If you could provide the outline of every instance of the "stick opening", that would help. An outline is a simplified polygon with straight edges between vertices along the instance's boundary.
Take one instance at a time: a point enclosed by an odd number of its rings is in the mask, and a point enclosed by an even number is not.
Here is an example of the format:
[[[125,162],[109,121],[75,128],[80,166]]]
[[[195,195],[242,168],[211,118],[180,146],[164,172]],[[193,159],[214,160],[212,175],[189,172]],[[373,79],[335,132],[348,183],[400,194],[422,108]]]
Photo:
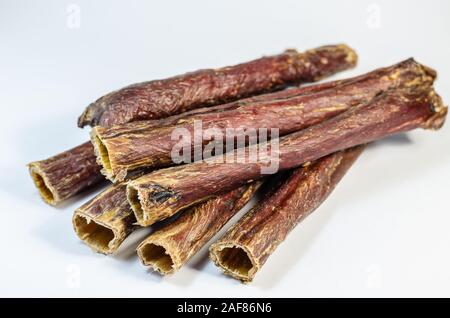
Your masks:
[[[112,174],[112,170],[111,165],[108,148],[106,146],[102,141],[97,135],[94,135],[94,145],[98,152],[98,158],[101,164],[107,173],[108,175]]]
[[[140,200],[138,190],[134,187],[128,184],[127,189],[127,199],[135,215],[136,219],[138,223],[142,222],[144,219],[144,214]]]
[[[139,255],[144,265],[151,266],[157,271],[163,274],[167,274],[173,272],[174,268],[174,262],[172,258],[166,249],[162,246],[158,245],[154,243],[147,243],[139,248]]]
[[[55,195],[53,193],[51,189],[47,184],[44,178],[39,172],[32,168],[31,167],[30,172],[31,176],[39,192],[39,193],[46,203],[53,205],[57,203],[55,199]]]
[[[256,269],[252,262],[251,258],[247,252],[242,248],[238,246],[233,246],[231,247],[227,247],[215,251],[216,256],[218,265],[237,278],[246,281],[252,280],[252,272],[256,271]]]
[[[93,220],[89,219],[82,215],[76,214],[73,221],[75,230],[80,239],[82,240],[92,248],[97,251],[103,253],[110,253],[110,243],[114,240],[115,236],[113,230],[109,228],[97,223]]]

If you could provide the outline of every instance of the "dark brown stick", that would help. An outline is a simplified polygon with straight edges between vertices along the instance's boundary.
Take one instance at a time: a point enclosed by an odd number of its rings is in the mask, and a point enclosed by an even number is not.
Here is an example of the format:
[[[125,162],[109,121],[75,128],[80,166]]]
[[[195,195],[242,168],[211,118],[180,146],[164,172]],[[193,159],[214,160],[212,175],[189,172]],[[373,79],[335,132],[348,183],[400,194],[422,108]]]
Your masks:
[[[56,205],[93,185],[98,183],[104,180],[100,172],[100,168],[96,163],[94,151],[90,143],[86,143],[64,152],[56,156],[43,160],[34,162],[29,164],[31,174],[40,194],[44,201],[52,205]],[[280,92],[252,97],[232,104],[217,105],[213,109],[206,107],[193,109],[187,112],[165,118],[146,121],[145,125],[147,129],[151,127],[170,125],[175,123],[185,117],[196,115],[208,112],[219,112],[252,102],[258,101],[287,98],[291,96],[304,94],[329,88],[345,81],[336,81],[334,82],[321,84],[313,87],[295,88]],[[331,74],[331,68],[336,68],[333,73],[351,66],[347,60],[342,66],[336,65],[341,60],[335,59],[329,64]],[[133,127],[137,128],[142,124],[137,122],[127,126],[129,130]],[[351,57],[354,52],[348,48],[348,56]],[[337,50],[344,50],[347,48],[343,47]],[[110,122],[103,122],[104,126]],[[129,117],[130,120],[134,120],[134,117]],[[71,162],[66,161],[69,157]],[[356,54],[355,59],[353,63],[356,63]]]
[[[343,149],[377,140],[393,134],[410,130],[418,127],[436,129],[443,125],[447,111],[440,98],[433,89],[419,82],[407,89],[383,93],[366,105],[357,106],[327,121],[281,138],[279,142],[279,150],[270,148],[275,144],[260,144],[248,147],[241,151],[233,151],[231,155],[217,156],[200,162],[159,170],[130,182],[127,187],[127,196],[140,225],[147,226],[159,220],[166,218],[191,205],[205,200],[210,196],[236,188],[248,181],[261,178],[269,166],[279,170],[292,168]],[[258,153],[258,160],[250,160],[253,153]]]
[[[179,218],[153,233],[138,246],[137,252],[143,264],[152,268],[162,274],[169,274],[178,270],[210,240],[253,196],[259,186],[260,182],[256,182],[241,187],[221,195],[191,208],[184,212]]]
[[[223,269],[225,273],[237,279],[247,282],[251,281],[272,253],[295,226],[316,209],[330,194],[363,150],[363,145],[347,150],[341,151],[322,158],[305,167],[298,168],[288,173],[274,184],[272,191],[268,191],[262,200],[233,226],[229,229],[225,235],[210,247],[210,257],[216,265]]]
[[[73,223],[74,229],[79,238],[95,251],[104,254],[110,254],[116,251],[124,240],[134,229],[135,218],[133,212],[126,199],[126,183],[120,183],[111,186],[101,193],[76,210],[73,216]]]
[[[353,106],[369,101],[376,95],[393,88],[406,87],[418,80],[430,85],[434,79],[435,73],[411,59],[386,68],[382,68],[355,78],[328,84],[328,88],[317,91],[312,88],[307,90],[299,88],[233,103],[219,109],[212,107],[210,112],[186,116],[170,125],[155,128],[151,121],[104,127],[95,127],[91,134],[99,163],[103,166],[102,172],[109,179],[115,182],[123,181],[129,173],[138,170],[168,166],[173,164],[172,151],[181,141],[173,139],[173,133],[178,129],[193,135],[196,126],[201,123],[203,131],[215,129],[216,137],[219,132],[223,137],[212,141],[206,136],[200,136],[203,147],[195,150],[201,154],[208,143],[215,146],[220,142],[233,145],[235,140],[244,140],[249,131],[257,131],[262,128],[277,129],[281,136],[303,129],[343,112]],[[194,154],[194,139],[191,137],[189,153]],[[235,128],[236,134],[232,135],[225,133]],[[191,161],[192,155],[185,159]]]
[[[83,190],[105,179],[100,172],[101,167],[96,162],[93,146],[89,141],[79,146],[47,159],[30,163],[28,165],[31,176],[41,196],[45,202],[51,205],[55,205],[73,196]]]
[[[100,125],[107,126],[145,119],[156,119],[180,113],[203,106],[219,104],[249,96],[280,89],[289,85],[314,81],[337,72],[355,66],[357,58],[355,52],[345,45],[319,47],[301,54],[294,50],[288,50],[282,54],[263,58],[234,66],[212,70],[202,70],[167,79],[147,82],[132,85],[106,95],[89,105],[78,121],[79,127]]]
[[[105,180],[104,176],[100,173],[101,166],[97,164],[94,148],[91,142],[86,142],[76,147],[44,160],[33,162],[28,164],[30,173],[39,193],[45,202],[51,205],[56,205],[93,186]],[[205,107],[188,112],[162,119],[146,121],[146,127],[153,127],[171,125],[185,117],[196,115],[210,111],[210,109]],[[233,105],[224,104],[215,107],[215,111],[221,111]],[[141,124],[135,122],[136,128]],[[261,99],[268,97],[258,96]],[[310,90],[309,87],[304,89]],[[294,90],[301,90],[297,88]]]

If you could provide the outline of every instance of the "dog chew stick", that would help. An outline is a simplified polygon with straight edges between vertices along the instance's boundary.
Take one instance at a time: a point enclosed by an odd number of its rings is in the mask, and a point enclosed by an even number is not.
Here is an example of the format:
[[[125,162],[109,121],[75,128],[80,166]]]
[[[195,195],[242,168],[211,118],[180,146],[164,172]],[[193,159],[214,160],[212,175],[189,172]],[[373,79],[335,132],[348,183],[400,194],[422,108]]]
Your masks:
[[[109,254],[114,253],[129,234],[133,231],[135,219],[133,213],[126,200],[125,193],[125,183],[120,183],[110,187],[75,211],[73,219],[73,224],[75,231],[81,240],[82,240],[95,251],[105,254]],[[226,104],[209,108],[198,109],[178,115],[159,120],[147,121],[146,126],[152,123],[156,126],[160,126],[169,125],[178,120],[186,116],[207,112],[211,110],[219,112],[236,106],[258,101],[281,99],[314,92],[334,87],[354,80],[352,79],[330,82],[312,86],[297,88],[292,88],[288,90],[264,95],[260,95],[236,102],[236,105]],[[213,208],[225,202],[219,198],[217,200],[212,199],[216,204],[204,204],[202,208],[192,208],[192,210],[198,210],[204,213],[218,211]],[[87,158],[93,154],[89,152],[83,153]],[[138,125],[141,123],[136,123],[132,125]]]
[[[101,166],[97,164],[93,146],[90,142],[86,143],[47,159],[30,163],[28,165],[30,174],[39,193],[45,202],[51,205],[56,205],[104,179],[100,172]]]
[[[172,273],[176,271],[180,268],[194,255],[227,223],[253,196],[260,184],[258,180],[257,182],[245,185],[226,193],[210,199],[183,212],[180,217],[153,233],[138,246],[137,252],[142,262],[145,266],[150,266],[155,270],[164,275]]]
[[[89,126],[109,126],[138,120],[151,119],[156,119],[180,113],[196,108],[215,105],[257,94],[281,89],[289,85],[314,81],[342,70],[350,68],[356,64],[357,58],[356,53],[350,48],[345,45],[330,45],[300,53],[294,50],[288,50],[281,54],[262,58],[249,62],[226,68],[201,70],[162,80],[158,80],[131,85],[106,95],[89,105],[78,121],[79,127]]]
[[[134,229],[135,218],[130,206],[126,198],[126,183],[120,183],[111,186],[101,193],[76,210],[72,220],[74,229],[79,238],[95,251],[100,253],[107,254],[114,253],[125,239]]]
[[[29,164],[30,172],[36,186],[40,194],[44,201],[52,205],[56,205],[82,191],[99,182],[104,180],[100,172],[100,168],[96,163],[94,150],[90,142],[88,142],[50,158],[44,160],[33,162]],[[226,104],[215,106],[214,109],[208,107],[198,108],[176,115],[164,118],[145,121],[146,128],[169,125],[173,124],[185,117],[213,111],[218,112],[251,102],[284,98],[313,92],[333,87],[345,81],[344,80],[307,87],[298,87],[270,94],[259,95],[231,104]],[[327,66],[320,65],[324,70],[329,69],[328,73],[322,70],[324,76],[346,69],[352,66],[356,63],[356,54],[350,49],[343,46],[336,50],[336,55]],[[347,50],[348,59],[341,59],[338,58],[339,52],[343,52]],[[140,123],[135,123],[128,128],[139,127]],[[320,52],[325,52],[329,49],[324,48],[317,51]],[[135,120],[135,118],[129,115],[128,120]],[[110,124],[106,120],[103,125]],[[323,62],[329,57],[324,56]],[[348,58],[354,61],[349,63]],[[339,65],[340,61],[345,64]],[[124,122],[125,118],[119,121]]]
[[[235,140],[245,140],[251,130],[255,132],[261,128],[278,129],[280,137],[318,123],[347,110],[351,107],[368,101],[378,94],[389,89],[408,86],[418,80],[431,84],[435,78],[435,73],[412,59],[409,59],[393,66],[376,70],[367,74],[343,81],[338,84],[332,83],[325,89],[316,90],[294,89],[271,94],[241,102],[236,102],[227,107],[223,106],[215,111],[214,107],[208,112],[186,116],[170,125],[155,128],[151,121],[104,127],[96,127],[92,130],[91,137],[99,163],[103,166],[102,173],[113,182],[123,181],[131,172],[173,165],[173,150],[178,148],[181,141],[174,138],[173,133],[177,130],[183,133],[182,137],[196,135],[200,129],[204,131],[214,129],[214,134],[219,137],[210,142],[216,147],[218,142],[223,142],[223,146],[233,144]],[[188,146],[183,145],[183,150],[189,147],[189,155],[196,151],[202,154],[210,141],[210,135],[200,136],[200,147],[194,150],[194,138],[191,138]],[[183,160],[191,161],[192,154]],[[236,134],[228,134],[233,128]]]
[[[317,208],[330,194],[363,150],[365,146],[358,146],[344,151],[340,151],[317,160],[311,164],[288,172],[281,181],[274,185],[272,191],[268,191],[265,197],[233,226],[229,229],[223,237],[210,246],[210,257],[217,266],[223,269],[226,274],[245,282],[250,282],[279,244],[284,241],[289,232],[300,222]]]
[[[240,186],[249,180],[255,180],[272,171],[290,169],[340,150],[377,140],[393,134],[419,128],[438,129],[443,125],[447,111],[440,98],[430,86],[411,86],[410,89],[396,90],[379,95],[366,105],[357,106],[322,123],[283,137],[278,140],[278,150],[274,141],[250,146],[230,153],[190,164],[163,169],[148,174],[128,183],[127,196],[140,225],[147,226],[159,220],[166,218],[191,205],[205,200],[211,196]],[[252,158],[256,152],[259,158]]]
[[[45,202],[51,205],[56,205],[102,181],[106,180],[100,171],[102,167],[98,164],[93,145],[90,141],[71,149],[50,158],[34,162],[28,164],[30,174],[39,193]],[[210,111],[210,108],[206,108],[197,109],[184,113],[156,120],[152,120],[146,121],[146,127],[152,127],[171,125],[185,117],[194,115]],[[220,111],[233,105],[220,105],[215,107],[216,111]],[[310,91],[314,89],[305,87],[306,91]],[[258,96],[259,99],[264,99],[264,96]],[[300,90],[300,88],[296,88],[292,91]]]

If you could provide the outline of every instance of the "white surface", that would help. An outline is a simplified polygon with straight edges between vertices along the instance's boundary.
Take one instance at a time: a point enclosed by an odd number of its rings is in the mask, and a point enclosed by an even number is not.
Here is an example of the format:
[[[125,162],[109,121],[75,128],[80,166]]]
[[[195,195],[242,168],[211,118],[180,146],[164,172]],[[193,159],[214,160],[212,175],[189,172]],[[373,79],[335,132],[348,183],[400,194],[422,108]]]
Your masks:
[[[0,198],[1,230],[0,296],[142,296],[146,297],[207,296],[450,296],[450,234],[448,227],[450,220],[448,198],[450,187],[450,124],[439,132],[418,131],[375,144],[362,156],[328,200],[309,218],[296,229],[272,256],[252,284],[246,286],[224,276],[205,258],[205,250],[176,275],[164,278],[146,271],[132,252],[122,249],[118,256],[108,257],[94,254],[75,237],[71,225],[72,211],[87,199],[79,198],[59,209],[51,208],[41,201],[24,166],[29,161],[42,159],[87,140],[88,131],[75,128],[76,118],[87,104],[105,93],[131,83],[165,77],[201,68],[229,65],[293,47],[302,50],[329,43],[345,42],[357,50],[361,59],[357,69],[338,75],[342,77],[359,74],[377,67],[389,65],[411,56],[440,71],[436,87],[446,101],[450,101],[450,46],[448,36],[450,28],[450,1],[220,1],[115,1],[10,1],[0,0],[0,47],[1,167]],[[67,12],[76,12],[80,8],[80,28]]]

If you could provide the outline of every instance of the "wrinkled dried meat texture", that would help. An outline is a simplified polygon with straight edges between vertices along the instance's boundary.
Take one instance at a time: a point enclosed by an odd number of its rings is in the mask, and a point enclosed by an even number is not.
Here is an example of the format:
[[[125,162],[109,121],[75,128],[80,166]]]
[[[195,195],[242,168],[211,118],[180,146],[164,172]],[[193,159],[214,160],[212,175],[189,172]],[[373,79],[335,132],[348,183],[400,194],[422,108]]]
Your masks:
[[[227,231],[225,235],[210,247],[210,256],[216,265],[222,268],[225,273],[237,279],[248,282],[252,280],[256,274],[280,243],[284,241],[289,232],[301,221],[318,207],[329,195],[363,150],[365,146],[359,146],[335,153],[320,159],[307,166],[295,169],[285,174],[270,186],[272,187],[253,209],[247,213],[232,227]]]
[[[217,69],[202,70],[166,79],[147,82],[132,85],[113,92],[102,97],[88,107],[80,117],[78,123],[80,127],[91,125],[109,126],[139,120],[160,118],[184,112],[195,108],[222,103],[282,88],[292,84],[314,81],[342,70],[352,67],[356,64],[356,55],[354,51],[345,45],[319,47],[301,54],[294,50],[289,50],[279,55],[267,57],[234,66]]]
[[[104,126],[138,120],[144,118],[160,118],[179,113],[166,120],[153,120],[152,126],[166,125],[178,120],[183,117],[206,112],[207,108],[198,109],[199,107],[208,106],[216,99],[215,103],[221,102],[221,98],[228,100],[237,99],[242,96],[256,94],[260,92],[248,92],[244,89],[237,93],[232,89],[225,90],[219,94],[220,87],[211,90],[211,94],[215,93],[221,96],[209,96],[202,81],[210,79],[209,86],[222,85],[218,79],[224,80],[234,73],[234,81],[238,80],[237,75],[241,66],[237,66],[214,71],[201,71],[162,81],[155,81],[131,86],[105,96],[89,106],[78,122],[82,125],[100,123]],[[41,196],[47,203],[55,205],[103,180],[95,160],[91,145],[83,144],[57,156],[30,164],[30,171]],[[317,78],[335,73],[356,65],[356,54],[344,45],[325,47],[309,51],[300,57],[305,64],[304,68]],[[153,107],[148,102],[152,103],[151,96],[161,100],[160,107],[170,102],[170,98],[166,100],[169,95],[173,98],[181,97],[176,104],[179,109],[175,112],[162,110],[157,116],[142,117],[141,100],[145,95],[149,99],[143,103],[148,109]],[[261,74],[253,74],[259,78],[271,70],[264,70],[264,62],[255,61],[247,63],[252,70],[260,67]],[[200,81],[197,86],[186,89],[185,84],[196,79]],[[123,108],[119,105],[127,105],[126,100],[131,104],[130,109]],[[68,168],[64,168],[68,157],[72,158]],[[294,52],[287,52],[281,56],[292,56]],[[196,88],[201,90],[201,94],[194,92]],[[152,86],[160,87],[153,92]],[[181,113],[186,109],[192,109],[188,112]],[[217,79],[212,73],[220,75]],[[118,116],[117,120],[113,120],[113,116]],[[227,96],[228,92],[236,95]],[[190,97],[200,95],[200,98]],[[267,63],[268,58],[262,59]],[[183,78],[187,79],[183,85]],[[246,70],[245,65],[241,71]],[[192,104],[182,105],[186,102]],[[246,85],[252,85],[249,81]],[[55,168],[59,171],[54,173]],[[161,86],[166,86],[166,90]]]
[[[103,173],[111,180],[116,182],[123,181],[130,172],[146,168],[157,168],[172,165],[172,151],[179,142],[172,137],[176,128],[194,136],[195,127],[201,122],[203,131],[214,128],[216,132],[221,132],[224,137],[223,143],[234,143],[236,138],[246,138],[245,134],[249,131],[256,131],[261,128],[278,129],[280,137],[318,123],[347,110],[351,107],[362,103],[366,103],[378,94],[393,88],[406,87],[419,80],[425,84],[431,84],[434,79],[435,73],[411,59],[386,68],[382,68],[356,78],[319,85],[319,91],[313,87],[305,89],[298,88],[237,102],[222,106],[218,109],[212,107],[210,112],[186,116],[176,121],[171,125],[155,128],[151,121],[120,125],[107,128],[103,127],[95,127],[92,132],[92,140],[95,146],[99,164],[103,165]],[[233,136],[227,135],[228,129],[236,129],[237,134]],[[194,138],[191,138],[191,154],[194,155]],[[210,140],[206,138],[202,140],[204,147]],[[203,154],[203,149],[195,149]],[[214,140],[215,145],[221,140]]]
[[[95,152],[91,142],[86,142],[74,148],[47,159],[28,164],[31,176],[40,194],[44,201],[52,205],[56,205],[84,190],[85,190],[98,183],[105,180],[104,176],[100,173],[101,167],[97,162]],[[146,121],[146,127],[152,127],[170,125],[187,116],[203,113],[209,111],[207,107],[161,119]],[[229,106],[225,105],[221,105],[216,108],[221,109]]]
[[[127,195],[140,225],[148,225],[172,215],[189,205],[202,201],[213,195],[236,188],[249,180],[261,178],[269,164],[283,170],[295,167],[343,149],[377,140],[396,133],[408,131],[418,127],[433,129],[441,127],[445,120],[447,109],[440,98],[429,85],[422,85],[419,81],[417,86],[411,86],[407,89],[389,91],[378,96],[366,105],[360,105],[324,122],[306,129],[280,138],[278,155],[271,156],[270,144],[259,144],[255,146],[246,147],[244,151],[233,151],[234,161],[226,160],[231,156],[219,156],[210,158],[205,161],[159,170],[130,182],[127,188]],[[258,160],[249,160],[249,155],[256,152],[259,154]],[[269,151],[261,151],[267,147]]]
[[[138,254],[143,264],[149,266],[162,274],[167,274],[172,273],[180,268],[194,255],[248,202],[256,191],[260,183],[257,182],[252,184],[246,185],[227,193],[221,195],[191,208],[183,212],[181,216],[152,234],[141,243],[137,249]]]
[[[73,217],[73,223],[74,229],[79,238],[82,240],[95,251],[105,254],[110,254],[116,251],[128,235],[133,231],[135,219],[133,212],[126,198],[126,183],[120,183],[111,186],[101,193],[76,210]]]
[[[30,163],[28,165],[31,176],[41,196],[47,204],[55,205],[73,196],[83,190],[99,182],[104,179],[100,172],[101,167],[96,162],[96,158],[92,144],[89,141],[79,146],[47,159]]]

